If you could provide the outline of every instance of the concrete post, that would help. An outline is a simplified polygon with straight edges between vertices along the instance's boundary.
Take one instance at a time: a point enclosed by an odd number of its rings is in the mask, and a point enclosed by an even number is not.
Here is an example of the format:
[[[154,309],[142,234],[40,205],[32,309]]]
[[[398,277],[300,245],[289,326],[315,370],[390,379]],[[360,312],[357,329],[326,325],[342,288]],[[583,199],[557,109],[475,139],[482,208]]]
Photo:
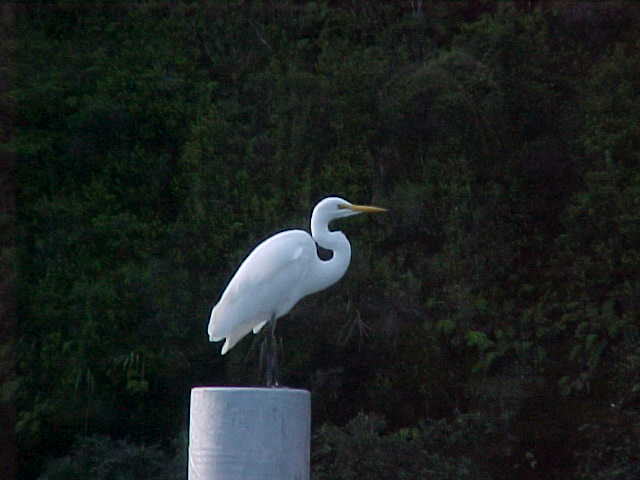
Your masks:
[[[306,390],[279,388],[196,387],[191,390],[188,480],[309,480],[310,433],[310,393]]]

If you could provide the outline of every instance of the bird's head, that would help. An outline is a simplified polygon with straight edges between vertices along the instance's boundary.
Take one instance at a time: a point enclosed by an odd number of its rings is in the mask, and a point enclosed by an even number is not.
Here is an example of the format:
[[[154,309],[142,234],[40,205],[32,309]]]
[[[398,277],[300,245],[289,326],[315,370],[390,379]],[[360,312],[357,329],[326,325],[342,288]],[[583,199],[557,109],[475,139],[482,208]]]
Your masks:
[[[316,218],[327,223],[333,220],[363,213],[378,213],[387,211],[387,209],[373,206],[353,204],[339,197],[328,197],[319,202],[314,209],[312,217]]]

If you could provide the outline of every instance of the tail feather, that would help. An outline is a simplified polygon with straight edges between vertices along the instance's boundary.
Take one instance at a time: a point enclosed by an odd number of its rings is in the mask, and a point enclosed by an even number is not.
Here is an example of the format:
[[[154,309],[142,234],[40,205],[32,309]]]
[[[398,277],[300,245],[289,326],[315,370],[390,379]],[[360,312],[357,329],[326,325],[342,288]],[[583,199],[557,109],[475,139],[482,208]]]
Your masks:
[[[260,332],[260,331],[268,321],[268,320],[260,323],[253,328],[253,333],[256,334]]]
[[[221,351],[221,355],[225,355],[237,342],[238,340],[231,337],[227,337]]]
[[[220,354],[224,355],[232,348],[246,335],[252,331],[257,334],[270,320],[270,315],[266,312],[259,312],[250,317],[243,318],[241,315],[237,317],[239,322],[234,324],[228,321],[230,317],[234,312],[220,309],[220,303],[213,308],[208,327],[209,341],[214,342],[225,340]]]

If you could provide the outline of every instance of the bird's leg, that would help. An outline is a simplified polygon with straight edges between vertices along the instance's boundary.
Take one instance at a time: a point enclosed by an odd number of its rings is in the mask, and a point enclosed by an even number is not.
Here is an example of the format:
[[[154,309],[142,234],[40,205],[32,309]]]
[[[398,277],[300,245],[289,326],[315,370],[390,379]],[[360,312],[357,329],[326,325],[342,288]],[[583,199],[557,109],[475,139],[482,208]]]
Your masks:
[[[268,363],[268,356],[269,344],[268,346],[269,339],[267,335],[263,333],[262,339],[260,344],[259,359],[259,363],[258,365],[260,374],[266,385],[268,385],[270,381],[267,374],[268,370],[267,361]]]
[[[269,387],[276,387],[279,385],[278,380],[278,343],[275,334],[277,320],[274,315],[269,323],[269,333],[265,336],[265,340],[268,346],[267,351],[265,354],[266,365],[265,374],[266,385]]]

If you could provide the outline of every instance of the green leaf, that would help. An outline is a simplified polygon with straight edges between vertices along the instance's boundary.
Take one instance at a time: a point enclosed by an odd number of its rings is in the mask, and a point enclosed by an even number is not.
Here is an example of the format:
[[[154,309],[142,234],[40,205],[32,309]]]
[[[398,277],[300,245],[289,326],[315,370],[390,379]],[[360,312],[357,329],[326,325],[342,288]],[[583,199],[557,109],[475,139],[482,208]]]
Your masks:
[[[586,336],[585,341],[585,349],[587,350],[591,350],[594,344],[598,338],[598,334],[590,334]]]
[[[484,351],[493,346],[494,342],[487,337],[486,333],[479,331],[471,330],[467,332],[467,345],[471,347],[477,347],[480,351]]]
[[[453,332],[455,330],[456,326],[455,322],[449,318],[446,318],[441,320],[436,323],[436,329],[441,332],[445,334],[449,334]]]

